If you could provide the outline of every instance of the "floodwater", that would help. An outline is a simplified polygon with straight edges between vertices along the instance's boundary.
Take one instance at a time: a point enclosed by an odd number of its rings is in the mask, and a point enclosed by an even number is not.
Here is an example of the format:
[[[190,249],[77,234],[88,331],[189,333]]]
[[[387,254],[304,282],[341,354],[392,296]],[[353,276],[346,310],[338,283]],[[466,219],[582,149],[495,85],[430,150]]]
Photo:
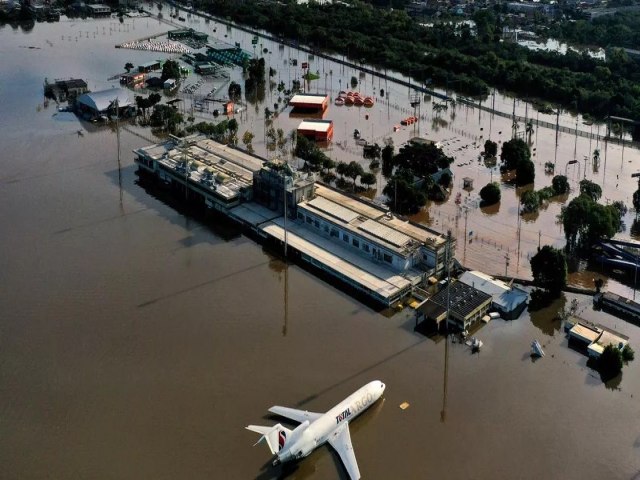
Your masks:
[[[352,423],[351,434],[363,479],[595,478],[630,479],[640,471],[640,378],[637,360],[625,368],[621,377],[605,385],[580,353],[568,348],[553,315],[570,296],[552,308],[510,322],[492,321],[477,333],[486,346],[478,356],[459,344],[435,342],[413,332],[414,321],[408,310],[387,318],[296,265],[287,266],[220,219],[186,211],[182,204],[138,183],[130,151],[148,142],[123,129],[119,165],[115,133],[108,127],[92,127],[42,104],[42,79],[75,76],[87,79],[94,90],[131,60],[134,64],[157,58],[159,54],[114,50],[113,44],[165,31],[167,26],[152,19],[125,20],[125,25],[108,20],[38,24],[30,31],[0,26],[0,103],[3,113],[0,117],[0,221],[4,224],[0,253],[3,287],[0,293],[0,462],[6,479],[73,478],[191,478],[268,479],[347,478],[336,455],[324,446],[291,470],[269,467],[270,454],[244,425],[275,423],[266,415],[268,406],[279,404],[315,411],[326,410],[368,381],[378,378],[388,384],[384,399]],[[592,311],[588,297],[578,297],[583,316],[622,331],[638,351],[640,329],[624,321]],[[528,354],[531,340],[538,337],[548,356],[533,363]],[[442,138],[457,136],[469,144],[469,135],[444,129]],[[620,156],[612,147],[607,161],[621,165]],[[487,213],[469,214],[469,222],[479,222]],[[463,133],[464,111],[456,113]]]

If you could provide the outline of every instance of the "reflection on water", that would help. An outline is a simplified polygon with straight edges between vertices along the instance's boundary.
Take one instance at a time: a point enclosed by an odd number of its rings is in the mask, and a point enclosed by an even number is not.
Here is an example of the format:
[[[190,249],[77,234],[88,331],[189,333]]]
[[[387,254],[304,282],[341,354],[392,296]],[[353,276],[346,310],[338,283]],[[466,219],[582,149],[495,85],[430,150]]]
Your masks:
[[[436,479],[496,478],[496,472],[523,478],[613,478],[628,478],[640,469],[634,437],[623,433],[640,431],[635,400],[640,393],[638,363],[629,364],[617,391],[609,391],[597,377],[586,386],[582,355],[567,348],[552,319],[556,311],[525,313],[516,321],[493,320],[477,332],[485,344],[481,355],[470,355],[466,345],[448,345],[446,422],[441,422],[445,346],[414,333],[411,311],[379,313],[296,265],[286,266],[222,219],[138,179],[130,152],[149,143],[133,133],[152,134],[135,126],[121,129],[122,166],[118,169],[115,134],[110,128],[55,120],[53,104],[40,110],[43,78],[85,77],[94,90],[110,86],[108,78],[121,71],[127,61],[138,64],[163,56],[154,53],[116,50],[112,45],[174,28],[153,18],[118,21],[111,19],[38,24],[26,37],[19,29],[0,28],[1,67],[0,214],[5,230],[0,238],[3,287],[0,291],[0,376],[7,395],[1,395],[0,459],[6,478],[264,478],[347,478],[338,458],[329,448],[320,448],[290,473],[268,466],[270,456],[242,426],[265,419],[267,408],[278,403],[323,412],[367,382],[378,378],[388,384],[384,399],[352,424],[352,439],[363,478],[414,478],[423,470]],[[510,273],[515,272],[516,195],[506,186],[498,212],[485,216],[474,197],[492,173],[477,161],[476,138],[489,131],[490,116],[457,106],[455,120],[429,136],[446,141],[458,164],[452,197],[442,204],[430,204],[416,217],[444,231],[448,228],[463,237],[465,221],[454,202],[462,175],[474,178],[476,189],[461,203],[469,207],[467,229],[475,233],[466,247],[467,260],[482,269],[504,271],[504,254],[511,254]],[[362,109],[329,109],[344,149],[333,148],[333,157],[363,161],[346,125],[378,139],[391,136],[397,147],[414,133],[412,128],[393,133],[389,127],[407,115],[409,90],[366,77],[366,92],[384,88],[389,103],[378,101],[366,121]],[[522,226],[523,255],[537,248],[539,228],[546,244],[563,237],[553,220],[561,204],[552,203],[533,226]],[[638,344],[638,328],[588,307],[581,315],[622,331]],[[326,89],[333,94],[354,71],[314,59],[313,69],[332,70]],[[521,359],[541,331],[547,356],[534,364]],[[263,128],[262,107],[242,115],[240,131]],[[615,181],[621,152],[609,147],[607,181]],[[273,60],[305,56],[288,47],[281,50],[266,41]],[[493,119],[493,138],[508,139],[509,120]],[[605,186],[609,198],[623,197],[627,177],[620,175],[620,190]],[[252,35],[230,29],[230,40],[250,45]],[[275,124],[288,132],[299,122],[280,114]],[[540,132],[538,143],[540,158],[555,135]],[[429,128],[432,112],[426,107],[420,133]],[[473,445],[472,455],[460,455],[460,445]],[[405,411],[397,407],[405,400],[412,406]],[[557,455],[569,448],[578,455]],[[27,43],[42,49],[22,49]],[[628,148],[624,158],[636,157]]]
[[[564,294],[555,300],[548,306],[535,311],[528,310],[529,312],[531,323],[543,333],[549,336],[553,336],[561,330],[562,326],[558,314],[564,309],[567,302],[565,295]]]

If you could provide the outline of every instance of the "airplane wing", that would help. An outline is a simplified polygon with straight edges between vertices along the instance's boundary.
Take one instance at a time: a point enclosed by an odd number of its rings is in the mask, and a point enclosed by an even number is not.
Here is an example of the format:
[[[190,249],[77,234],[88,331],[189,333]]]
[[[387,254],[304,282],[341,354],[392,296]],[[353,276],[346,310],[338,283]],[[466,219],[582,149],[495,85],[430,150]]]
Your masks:
[[[312,412],[304,411],[286,407],[274,406],[269,409],[271,413],[285,417],[300,423],[302,423],[307,420],[311,423],[318,419],[323,414]]]
[[[328,440],[330,444],[336,451],[339,455],[351,479],[352,480],[356,480],[360,479],[360,474],[351,441],[348,425],[349,424],[345,423],[332,433]]]

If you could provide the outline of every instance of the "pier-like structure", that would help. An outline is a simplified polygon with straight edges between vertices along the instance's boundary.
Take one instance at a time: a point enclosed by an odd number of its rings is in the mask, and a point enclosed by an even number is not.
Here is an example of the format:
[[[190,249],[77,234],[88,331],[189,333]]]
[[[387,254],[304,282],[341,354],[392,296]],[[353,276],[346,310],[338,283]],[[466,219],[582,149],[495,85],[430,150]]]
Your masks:
[[[200,202],[230,218],[256,239],[284,251],[286,255],[299,260],[320,273],[386,307],[395,304],[415,289],[426,285],[429,279],[443,276],[447,270],[447,237],[422,225],[397,218],[380,206],[358,197],[349,195],[317,182],[314,174],[294,170],[285,162],[266,160],[233,147],[220,144],[203,136],[193,136],[182,139],[173,136],[166,142],[134,150],[139,170],[186,198]]]

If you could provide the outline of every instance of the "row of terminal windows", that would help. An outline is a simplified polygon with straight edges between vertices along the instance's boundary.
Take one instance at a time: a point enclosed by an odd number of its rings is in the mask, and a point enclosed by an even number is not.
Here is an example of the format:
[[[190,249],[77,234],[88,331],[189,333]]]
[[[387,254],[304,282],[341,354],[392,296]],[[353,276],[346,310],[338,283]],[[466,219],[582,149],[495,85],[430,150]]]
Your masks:
[[[316,228],[320,229],[320,222],[316,219],[310,216],[305,216],[302,212],[298,212],[297,216],[299,220],[304,221],[308,224],[313,224]],[[342,232],[342,239],[346,244],[350,241],[353,246],[360,249],[360,240],[354,236],[350,238],[349,234]],[[338,229],[334,227],[330,227],[326,224],[322,224],[322,229],[332,237],[340,238],[340,233]],[[392,254],[382,253],[382,259],[387,263],[392,264],[393,260]],[[371,252],[370,245],[362,241],[362,249],[369,254]],[[372,253],[376,254],[376,249],[374,248]]]

